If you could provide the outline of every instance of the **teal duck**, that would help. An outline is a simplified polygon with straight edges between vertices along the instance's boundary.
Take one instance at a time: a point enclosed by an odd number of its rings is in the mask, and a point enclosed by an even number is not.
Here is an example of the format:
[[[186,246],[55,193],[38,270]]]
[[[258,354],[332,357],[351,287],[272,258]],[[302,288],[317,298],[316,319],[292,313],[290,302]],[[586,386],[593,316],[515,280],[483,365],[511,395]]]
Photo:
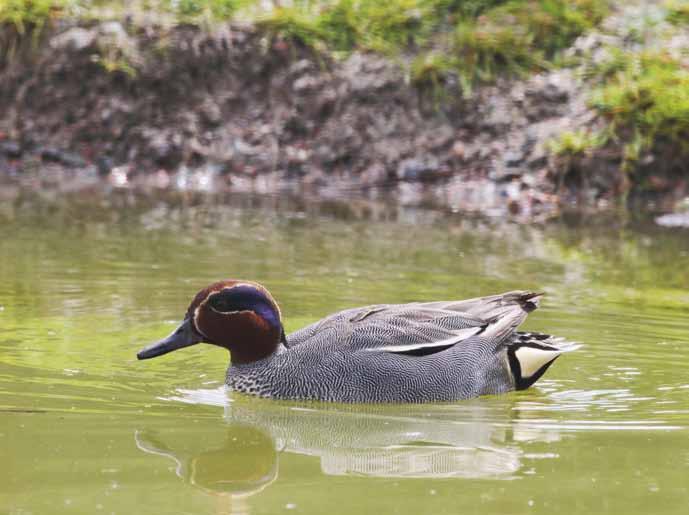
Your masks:
[[[374,305],[349,309],[333,314],[287,336],[284,331],[280,309],[267,289],[254,281],[226,280],[209,285],[195,296],[181,325],[168,337],[141,350],[137,355],[142,361],[202,342],[222,347],[230,351],[231,361],[225,381],[232,390],[258,396],[281,399],[366,403],[400,403],[452,401],[528,388],[535,383],[562,353],[573,350],[578,346],[547,334],[516,331],[528,314],[538,307],[542,293],[517,291],[466,300]]]

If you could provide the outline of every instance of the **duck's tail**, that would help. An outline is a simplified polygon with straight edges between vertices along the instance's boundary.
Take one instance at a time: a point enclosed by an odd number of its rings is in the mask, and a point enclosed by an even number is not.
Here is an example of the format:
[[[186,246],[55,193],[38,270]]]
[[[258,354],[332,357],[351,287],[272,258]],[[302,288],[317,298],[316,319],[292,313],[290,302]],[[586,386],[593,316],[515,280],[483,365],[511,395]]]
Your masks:
[[[422,306],[468,313],[489,320],[503,316],[508,311],[515,309],[524,313],[524,317],[539,306],[540,299],[543,295],[543,293],[532,292],[528,291],[513,291],[501,294],[456,301],[440,301],[425,303]]]
[[[490,339],[500,348],[506,348],[510,370],[514,378],[515,388],[519,390],[528,388],[537,381],[560,355],[578,349],[579,345],[547,334],[532,332],[521,332],[515,331],[531,312],[538,308],[543,293],[524,291],[514,291],[501,294],[459,301],[430,303],[426,306],[469,313],[486,321],[486,325],[477,335]]]
[[[465,311],[484,320],[487,324],[481,333],[484,338],[491,338],[498,343],[507,343],[520,324],[525,320],[529,313],[536,309],[543,294],[523,291],[515,291],[503,294],[466,301],[461,307]]]
[[[507,353],[510,369],[514,378],[516,390],[522,390],[528,388],[538,380],[561,354],[573,351],[580,348],[579,344],[567,341],[563,338],[536,332],[515,332],[507,345]]]

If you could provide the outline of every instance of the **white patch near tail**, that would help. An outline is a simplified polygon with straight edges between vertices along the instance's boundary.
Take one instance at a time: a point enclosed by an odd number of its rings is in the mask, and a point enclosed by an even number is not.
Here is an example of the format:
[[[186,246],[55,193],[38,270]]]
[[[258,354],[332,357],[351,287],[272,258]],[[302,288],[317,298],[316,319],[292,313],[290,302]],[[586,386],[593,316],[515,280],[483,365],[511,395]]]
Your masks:
[[[562,338],[536,332],[517,332],[510,342],[507,351],[509,365],[515,381],[515,389],[520,390],[528,388],[536,382],[556,359],[562,354],[570,352],[580,348],[579,344],[567,341]]]
[[[559,350],[538,348],[525,346],[518,348],[515,352],[515,356],[519,362],[522,378],[526,379],[531,377],[545,365],[560,355],[563,351]]]

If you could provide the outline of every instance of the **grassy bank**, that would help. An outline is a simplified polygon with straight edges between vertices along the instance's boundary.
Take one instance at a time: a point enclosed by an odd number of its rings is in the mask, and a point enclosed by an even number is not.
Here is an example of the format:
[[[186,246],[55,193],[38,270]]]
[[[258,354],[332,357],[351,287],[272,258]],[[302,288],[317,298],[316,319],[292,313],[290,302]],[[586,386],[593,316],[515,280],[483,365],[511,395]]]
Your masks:
[[[643,190],[648,171],[686,177],[684,163],[689,156],[689,66],[686,49],[689,43],[681,39],[689,27],[689,1],[679,0],[638,5],[651,9],[648,21],[632,19],[631,28],[601,22],[623,16],[630,4],[605,0],[335,0],[287,0],[270,2],[255,0],[136,0],[127,4],[110,0],[0,0],[0,46],[0,66],[19,39],[33,40],[58,23],[91,26],[102,20],[120,21],[124,30],[135,39],[143,26],[154,25],[164,46],[165,28],[188,24],[209,29],[216,24],[231,22],[247,24],[266,48],[297,48],[327,56],[335,65],[355,52],[378,54],[400,66],[405,72],[402,76],[422,94],[437,100],[434,107],[446,101],[459,105],[470,98],[489,103],[476,91],[503,78],[516,80],[566,67],[577,68],[580,83],[562,96],[560,113],[528,116],[530,125],[549,116],[565,118],[565,102],[578,103],[595,115],[562,127],[547,147],[549,154],[565,158],[552,160],[555,174],[562,173],[585,157],[583,168],[597,174],[595,163],[604,159],[615,165],[624,188],[637,185]],[[109,72],[123,72],[132,80],[139,70],[128,49],[111,48],[117,40],[100,41],[94,60]],[[597,42],[582,50],[572,46],[584,34]],[[510,90],[511,82],[501,82],[492,94]],[[606,165],[606,174],[616,168]]]
[[[438,86],[456,77],[462,94],[468,95],[476,84],[490,82],[500,74],[522,75],[547,68],[559,51],[566,47],[579,35],[598,24],[607,11],[607,2],[599,0],[510,0],[477,0],[466,2],[447,0],[396,0],[384,3],[373,0],[337,0],[329,2],[295,2],[292,7],[279,8],[258,15],[255,22],[267,32],[314,46],[345,53],[357,50],[381,52],[394,57],[402,57],[411,62],[410,70],[411,80],[419,86]]]
[[[689,70],[683,62],[662,51],[625,54],[620,54],[602,85],[595,90],[590,103],[606,120],[613,135],[621,139],[624,144],[625,166],[632,166],[643,155],[664,145],[685,157],[689,156]]]
[[[596,158],[601,151],[607,156],[618,156],[619,172],[624,176],[623,183],[638,190],[668,188],[673,182],[666,179],[687,177],[686,160],[689,156],[689,64],[686,51],[689,42],[685,35],[689,25],[689,3],[685,0],[672,0],[662,4],[654,5],[643,14],[649,18],[635,21],[636,25],[627,32],[621,29],[611,31],[612,41],[599,49],[598,58],[584,64],[584,85],[588,106],[599,116],[595,125],[564,132],[549,145],[552,153],[566,158],[565,162],[570,163],[571,158]]]
[[[124,7],[119,2],[75,0],[0,0],[0,23],[13,26],[20,33],[45,27],[52,20],[65,17],[94,19],[151,13],[164,14],[171,23],[202,23],[238,19],[250,21],[267,34],[337,54],[345,54],[356,50],[378,52],[408,63],[412,81],[419,85],[439,85],[454,75],[462,86],[461,93],[468,94],[475,84],[494,80],[499,74],[523,74],[547,68],[559,50],[565,48],[579,35],[595,26],[607,12],[607,0],[472,0],[468,1],[452,0],[341,0],[274,2],[272,7],[256,0],[152,0],[135,2]]]

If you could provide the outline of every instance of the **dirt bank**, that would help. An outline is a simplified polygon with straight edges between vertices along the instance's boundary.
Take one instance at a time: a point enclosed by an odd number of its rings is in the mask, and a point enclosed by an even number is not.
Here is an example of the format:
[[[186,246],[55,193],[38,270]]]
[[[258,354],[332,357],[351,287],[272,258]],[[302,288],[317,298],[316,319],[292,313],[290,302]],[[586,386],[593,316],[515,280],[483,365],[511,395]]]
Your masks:
[[[609,171],[620,164],[617,156],[594,166],[584,182],[549,154],[548,141],[571,125],[585,123],[592,115],[578,95],[572,70],[560,70],[483,87],[469,99],[410,84],[403,65],[374,54],[356,52],[338,61],[292,40],[266,36],[252,27],[228,24],[209,30],[186,25],[168,29],[109,21],[77,26],[64,25],[44,32],[40,41],[24,38],[12,56],[6,56],[0,72],[0,180],[38,187],[54,185],[71,190],[96,181],[108,181],[112,186],[270,192],[287,191],[326,197],[391,195],[404,204],[436,203],[452,209],[522,216],[546,216],[557,212],[562,203],[585,199],[589,205],[606,204],[621,191],[620,175]]]

